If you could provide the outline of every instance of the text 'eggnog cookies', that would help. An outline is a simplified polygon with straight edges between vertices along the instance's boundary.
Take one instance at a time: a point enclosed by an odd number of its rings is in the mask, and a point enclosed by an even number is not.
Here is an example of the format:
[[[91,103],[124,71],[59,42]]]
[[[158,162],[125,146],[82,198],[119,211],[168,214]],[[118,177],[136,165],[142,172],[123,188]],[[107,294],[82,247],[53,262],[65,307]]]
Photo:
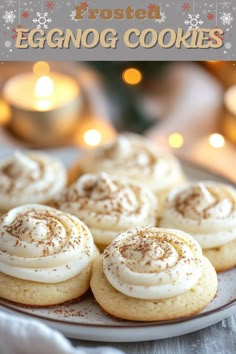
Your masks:
[[[236,190],[232,187],[224,184],[209,181],[190,184],[174,190],[169,194],[163,213],[160,224],[161,227],[168,227],[180,229],[192,235],[200,244],[203,249],[204,254],[210,259],[217,271],[222,271],[236,266]]]
[[[137,184],[127,181],[120,180],[105,173],[98,173],[96,174],[86,174],[82,176],[71,186],[61,194],[55,203],[56,207],[64,211],[77,216],[88,225],[94,238],[96,244],[103,248],[111,242],[119,233],[138,226],[155,226],[157,217],[157,203],[156,199],[150,190]]]
[[[151,321],[176,319],[192,315],[202,310],[215,296],[217,289],[217,276],[215,270],[209,261],[202,254],[200,245],[189,235],[179,230],[151,228],[142,228],[120,234],[105,250],[103,254],[95,260],[91,282],[91,288],[97,302],[108,313],[119,318],[137,321]]]
[[[44,306],[57,304],[77,298],[85,293],[89,287],[92,267],[93,262],[98,253],[89,230],[78,218],[54,209],[40,205],[28,205],[13,209],[0,218],[0,297],[21,304],[40,306]]]
[[[16,152],[15,154],[4,160],[0,161],[0,212],[2,213],[22,204],[37,203],[46,204],[64,188],[67,182],[66,172],[62,164],[55,158],[43,153],[29,151],[27,152]]]
[[[78,175],[86,173],[94,173],[103,171],[123,179],[128,179],[146,185],[161,198],[172,188],[181,184],[184,180],[184,176],[179,163],[175,157],[159,149],[143,137],[133,134],[128,134],[124,135],[120,135],[113,143],[100,147],[89,152],[71,169],[70,174],[72,180],[78,179]]]

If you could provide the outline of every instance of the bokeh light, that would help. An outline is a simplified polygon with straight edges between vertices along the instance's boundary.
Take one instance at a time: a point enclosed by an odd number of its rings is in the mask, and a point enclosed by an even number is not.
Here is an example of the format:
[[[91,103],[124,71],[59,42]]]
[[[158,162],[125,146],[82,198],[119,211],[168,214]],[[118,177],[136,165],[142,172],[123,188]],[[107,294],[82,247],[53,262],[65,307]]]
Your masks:
[[[122,74],[122,78],[124,82],[130,85],[138,85],[142,80],[142,74],[138,69],[134,68],[127,68]]]
[[[177,149],[182,147],[184,143],[184,139],[182,135],[179,133],[174,133],[170,135],[168,139],[168,142],[170,146],[171,147],[175,149]]]
[[[95,116],[88,116],[83,118],[80,122],[78,129],[75,135],[75,144],[83,148],[93,148],[100,145],[110,142],[115,139],[116,135],[117,135],[115,130],[110,122],[99,118]]]
[[[39,76],[44,76],[48,75],[50,71],[50,67],[48,63],[43,61],[38,61],[40,62],[35,63],[33,67],[33,71],[35,75],[41,77]]]
[[[224,147],[225,143],[225,141],[224,137],[220,134],[215,133],[215,134],[210,135],[209,138],[209,144],[214,148],[218,149]]]
[[[89,146],[96,146],[100,144],[102,140],[102,138],[101,134],[98,130],[92,129],[90,129],[84,133],[84,142]]]

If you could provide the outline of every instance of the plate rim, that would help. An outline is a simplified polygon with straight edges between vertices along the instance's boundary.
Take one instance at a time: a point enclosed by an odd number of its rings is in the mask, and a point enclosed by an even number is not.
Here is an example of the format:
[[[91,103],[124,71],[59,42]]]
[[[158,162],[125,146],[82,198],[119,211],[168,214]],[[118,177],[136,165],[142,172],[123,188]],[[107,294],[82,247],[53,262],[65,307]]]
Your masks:
[[[185,323],[197,319],[207,317],[216,313],[219,313],[236,306],[236,298],[228,303],[217,308],[205,312],[179,319],[175,320],[153,321],[140,322],[140,321],[134,322],[136,321],[126,321],[130,324],[126,326],[125,325],[113,324],[100,324],[78,323],[69,321],[65,321],[62,319],[49,318],[39,314],[36,314],[24,311],[24,307],[22,306],[12,304],[9,302],[0,299],[0,306],[4,307],[19,314],[30,316],[37,319],[46,320],[56,323],[59,323],[64,325],[68,325],[85,327],[108,328],[119,328],[124,329],[149,327],[153,327],[173,325],[181,323]],[[110,316],[109,313],[105,315]],[[116,320],[119,321],[118,317]],[[32,306],[32,310],[34,309]]]
[[[104,337],[104,328],[100,327],[94,327],[90,326],[88,327],[77,325],[66,324],[58,322],[53,322],[53,320],[47,319],[43,319],[41,322],[56,330],[61,332],[66,336],[74,339],[94,341],[101,342],[122,343],[139,342],[169,338],[187,334],[206,328],[234,314],[234,312],[230,313],[228,308],[223,310],[224,315],[222,316],[221,312],[217,312],[208,316],[208,321],[202,322],[200,318],[196,319],[192,318],[191,320],[179,323],[179,325],[175,324],[169,324],[166,326],[160,326],[158,327],[154,325],[146,327],[131,328],[127,332],[127,328],[119,327],[114,327],[106,328],[107,337]],[[39,320],[32,315],[26,313],[18,315],[14,310],[10,309],[5,312],[34,320]],[[236,305],[235,307],[235,314],[236,312]],[[0,309],[1,311],[1,304]]]
[[[22,307],[12,304],[12,305],[17,307],[11,307],[11,304],[3,299],[0,299],[0,310],[3,309],[3,311],[13,313],[19,316],[22,316],[36,320],[39,320],[60,331],[68,336],[70,329],[88,329],[89,333],[92,329],[101,331],[105,329],[115,333],[115,331],[121,332],[125,330],[136,330],[138,331],[150,329],[162,329],[178,325],[184,327],[188,324],[200,321],[205,318],[212,319],[218,314],[219,318],[211,323],[196,329],[185,331],[181,334],[186,334],[211,325],[222,320],[226,317],[233,315],[236,311],[236,297],[229,302],[221,306],[211,310],[191,316],[175,320],[144,322],[127,321],[128,325],[116,323],[110,324],[82,323],[77,323],[60,319],[44,317],[43,315],[33,313],[25,312],[23,305]],[[224,175],[207,168],[199,164],[184,158],[179,158],[180,161],[183,167],[188,167],[199,170],[204,173],[209,174],[213,177],[220,179],[223,183],[227,183],[236,186],[236,183]],[[88,334],[89,338],[86,340],[96,341],[110,341],[106,338],[100,339],[93,335]],[[147,335],[146,340],[160,339],[173,337],[174,335],[163,337]],[[78,332],[78,336],[72,338],[82,339],[86,339],[84,335],[80,336]],[[136,337],[135,341],[142,341],[146,339],[140,339]],[[120,342],[129,342],[126,340],[117,340]],[[132,338],[129,341],[134,341]],[[226,313],[228,315],[222,315]]]

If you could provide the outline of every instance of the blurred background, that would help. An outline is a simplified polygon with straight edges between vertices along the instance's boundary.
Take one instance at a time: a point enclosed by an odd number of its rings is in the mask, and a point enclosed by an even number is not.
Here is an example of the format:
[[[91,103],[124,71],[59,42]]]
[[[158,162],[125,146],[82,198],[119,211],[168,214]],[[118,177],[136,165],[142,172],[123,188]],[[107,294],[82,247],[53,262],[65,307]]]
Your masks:
[[[71,148],[90,149],[113,140],[119,132],[130,131],[143,134],[160,146],[175,153],[179,157],[203,165],[236,181],[236,174],[233,167],[236,159],[236,62],[209,61],[209,62],[41,62],[4,62],[0,64],[0,149],[8,148],[55,149],[59,150]]]

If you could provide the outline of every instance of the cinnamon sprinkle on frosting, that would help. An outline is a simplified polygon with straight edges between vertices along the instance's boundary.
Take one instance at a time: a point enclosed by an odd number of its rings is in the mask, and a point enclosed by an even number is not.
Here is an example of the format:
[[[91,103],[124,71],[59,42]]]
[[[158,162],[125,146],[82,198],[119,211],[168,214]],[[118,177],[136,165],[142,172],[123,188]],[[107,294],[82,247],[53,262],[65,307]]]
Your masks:
[[[208,181],[189,184],[171,191],[168,197],[160,222],[160,226],[165,227],[171,227],[185,231],[193,235],[200,244],[203,249],[207,249],[219,247],[236,239],[235,229],[236,225],[236,190],[232,187],[226,184]]]
[[[102,172],[97,174],[86,174],[79,178],[77,182],[60,195],[55,202],[56,207],[64,211],[75,215],[85,222],[90,228],[96,242],[100,244],[107,244],[120,232],[136,226],[155,225],[158,209],[157,202],[151,191],[134,183],[121,180]]]
[[[95,249],[92,236],[89,230],[79,219],[75,217],[52,208],[40,205],[27,205],[13,209],[6,214],[2,216],[0,223],[0,266],[2,272],[16,278],[40,282],[51,283],[57,283],[71,278],[80,273],[91,261],[94,255]],[[35,277],[35,272],[40,273]]]
[[[190,236],[178,230],[151,228],[146,227],[129,231],[121,234],[105,249],[103,257],[103,268],[106,278],[112,286],[125,295],[142,299],[162,299],[180,294],[192,288],[198,281],[202,273],[202,253],[199,244]],[[132,293],[130,288],[132,286]]]

